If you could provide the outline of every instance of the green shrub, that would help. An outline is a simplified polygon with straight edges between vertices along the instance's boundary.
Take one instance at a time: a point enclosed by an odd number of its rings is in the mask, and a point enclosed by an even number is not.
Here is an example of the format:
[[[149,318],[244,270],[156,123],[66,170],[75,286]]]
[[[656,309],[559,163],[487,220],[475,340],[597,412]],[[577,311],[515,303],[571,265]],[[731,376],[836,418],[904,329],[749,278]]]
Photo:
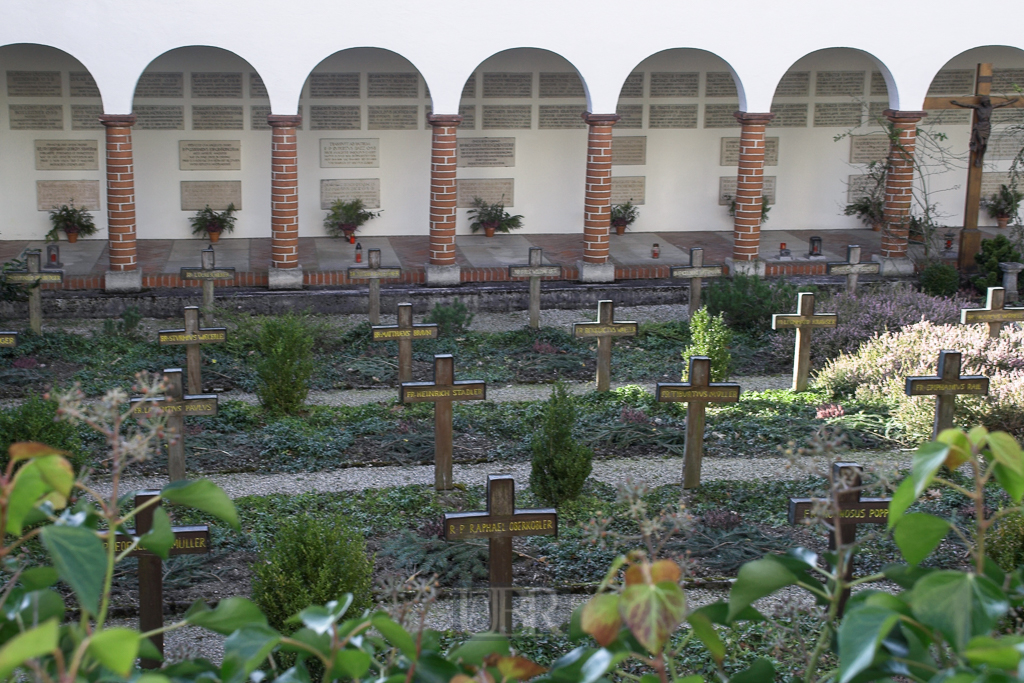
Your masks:
[[[19,406],[0,410],[0,471],[5,470],[8,462],[8,449],[11,444],[24,441],[37,441],[71,453],[69,459],[77,470],[86,463],[87,458],[77,427],[65,421],[57,421],[57,403],[32,394]]]
[[[997,265],[1001,262],[1022,262],[1022,254],[1016,250],[1008,238],[1003,235],[999,235],[992,239],[981,240],[981,253],[975,255],[979,273],[972,278],[972,284],[982,293],[987,292],[987,288],[1002,286],[1002,272]]]
[[[551,396],[545,406],[540,428],[532,440],[532,456],[530,486],[536,496],[545,503],[553,505],[576,498],[580,493],[592,469],[593,453],[591,449],[577,442],[573,437],[572,430],[577,421],[577,410],[574,397],[570,395],[562,381],[554,385]]]
[[[258,384],[257,394],[262,407],[274,414],[295,414],[301,410],[309,391],[309,385],[313,370],[312,349],[314,340],[304,318],[298,315],[289,314],[266,320],[257,338],[258,359],[256,366]]]
[[[103,334],[107,337],[114,337],[137,338],[139,334],[138,326],[142,319],[137,307],[130,306],[120,315],[120,320],[106,319],[103,324]]]
[[[694,356],[708,356],[711,360],[710,374],[712,382],[723,382],[729,378],[732,366],[732,359],[729,347],[732,342],[732,333],[725,324],[723,313],[712,317],[703,306],[693,316],[690,321],[691,345],[681,351],[684,363],[682,381],[688,381],[689,359]]]
[[[988,555],[1006,572],[1013,572],[1024,563],[1024,515],[1020,512],[1013,512],[1006,515],[999,520],[990,535],[987,544]]]
[[[438,325],[440,335],[447,336],[460,335],[466,333],[475,315],[457,298],[450,305],[436,304],[424,321]]]
[[[788,283],[782,278],[766,281],[754,276],[737,274],[730,278],[718,278],[710,285],[705,295],[705,305],[712,316],[724,315],[724,319],[730,328],[741,330],[764,330],[770,327],[772,314],[795,311],[798,291],[814,291],[814,287],[798,288]]]
[[[447,587],[470,587],[475,583],[484,582],[489,577],[488,564],[489,550],[487,544],[478,542],[447,542],[436,533],[425,533],[433,530],[427,525],[420,533],[407,529],[383,544],[380,554],[393,559],[395,568],[411,575],[417,573],[425,578],[436,574],[439,585]]]
[[[933,296],[943,296],[947,297],[956,294],[959,289],[960,280],[959,273],[953,266],[939,262],[932,262],[921,271],[919,278],[922,290],[926,294]]]

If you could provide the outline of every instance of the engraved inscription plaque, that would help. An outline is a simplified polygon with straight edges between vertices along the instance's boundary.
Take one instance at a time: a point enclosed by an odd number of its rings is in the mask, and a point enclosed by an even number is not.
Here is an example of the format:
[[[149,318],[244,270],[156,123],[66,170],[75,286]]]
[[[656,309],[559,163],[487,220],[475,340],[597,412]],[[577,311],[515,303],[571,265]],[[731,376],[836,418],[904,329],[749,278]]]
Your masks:
[[[1024,123],[1024,114],[1021,109],[1013,108],[1001,108],[992,112],[992,124],[1020,124]]]
[[[182,98],[184,94],[183,73],[159,72],[148,72],[142,74],[136,87],[135,98]]]
[[[241,142],[236,140],[179,140],[179,171],[207,171],[214,170],[218,171],[241,170]]]
[[[636,205],[641,205],[645,204],[645,176],[622,176],[611,178],[611,198],[610,200],[612,205],[623,204],[628,201]]]
[[[418,113],[419,109],[418,105],[381,105],[377,106],[368,106],[368,130],[417,130],[419,126]]]
[[[740,138],[737,137],[721,138],[720,159],[720,166],[738,166],[739,162],[740,142]],[[779,137],[767,137],[765,140],[765,145],[764,166],[778,166]]]
[[[970,125],[972,114],[971,110],[928,110],[927,124],[936,125],[947,126],[954,125]]]
[[[737,190],[737,176],[727,176],[719,178],[719,205],[726,206],[730,203],[730,197],[735,197]],[[762,192],[764,197],[767,197],[769,206],[775,204],[776,196],[776,176],[764,176]]]
[[[766,126],[770,128],[784,128],[807,127],[808,123],[808,104],[786,104],[772,104],[771,111],[775,116]]]
[[[986,160],[1010,160],[1014,159],[1024,146],[1024,136],[1021,132],[1003,131],[999,131],[992,135],[989,141],[985,157]]]
[[[1009,185],[1011,181],[1010,173],[1006,172],[983,172],[981,184],[981,197],[989,197],[999,192],[1001,185]]]
[[[249,97],[253,99],[267,99],[269,95],[265,85],[258,73],[254,72],[250,72],[249,77]]]
[[[817,71],[815,81],[815,96],[864,96],[865,71]]]
[[[482,129],[530,129],[532,125],[532,105],[483,105],[482,124]]]
[[[544,98],[551,98],[555,97],[562,98],[585,97],[583,85],[576,72],[540,72],[539,77],[539,97]]]
[[[729,97],[736,98],[738,94],[734,80],[730,72],[707,72],[706,76],[705,97]]]
[[[9,97],[62,97],[61,71],[6,71],[7,93]]]
[[[475,197],[478,197],[489,203],[503,203],[506,208],[514,206],[514,178],[497,178],[493,179],[456,179],[457,193],[457,208],[471,208]]]
[[[417,73],[368,73],[367,96],[371,98],[387,97],[392,98],[419,98],[419,77]]]
[[[73,203],[78,208],[94,211],[100,210],[100,184],[98,180],[62,180],[56,181],[40,180],[36,182],[37,192],[37,211],[49,211],[55,208]]]
[[[782,78],[776,88],[774,95],[776,97],[805,97],[810,95],[810,72],[806,71],[801,72],[787,72]]]
[[[622,118],[615,124],[616,129],[641,129],[643,126],[643,104],[618,104],[615,112]]]
[[[888,88],[882,73],[874,70],[871,74],[870,88],[869,92],[871,96],[888,96]]]
[[[1012,96],[1016,94],[1016,86],[1024,87],[1024,69],[1010,68],[994,68],[992,80],[992,92],[997,93],[1004,93]]]
[[[875,187],[877,180],[868,175],[849,175],[847,183],[847,203],[853,203],[863,197],[868,196]]]
[[[98,142],[94,140],[35,140],[35,170],[98,170]]]
[[[320,204],[322,210],[329,210],[333,203],[339,200],[350,201],[357,199],[362,200],[365,208],[370,209],[380,209],[380,178],[368,178],[366,179],[321,179],[320,184]]]
[[[646,165],[646,136],[620,136],[612,138],[612,147],[611,156],[613,165]]]
[[[532,98],[532,88],[533,72],[524,72],[500,73],[483,73],[483,98]]]
[[[538,125],[539,129],[565,129],[586,128],[587,125],[581,116],[585,110],[585,105],[539,105]]]
[[[698,104],[683,104],[681,105],[649,105],[649,116],[648,127],[652,129],[659,128],[675,128],[682,129],[697,128],[698,110]]]
[[[814,127],[851,127],[860,125],[863,107],[861,102],[846,103],[819,103],[814,104]]]
[[[691,73],[673,72],[651,72],[650,77],[650,97],[699,97],[699,90],[700,72]]]
[[[192,98],[243,98],[242,73],[238,72],[191,72],[191,86],[190,90]]]
[[[868,103],[868,125],[878,125],[885,122],[884,111],[890,108],[888,101],[876,101]]]
[[[380,164],[380,143],[379,138],[368,138],[362,139],[347,138],[343,139],[320,139],[320,168],[378,168]]]
[[[460,105],[459,110],[459,115],[463,117],[463,120],[459,127],[462,130],[474,130],[476,127],[476,105]]]
[[[232,203],[237,211],[242,209],[241,181],[180,181],[181,211],[196,211],[201,210],[208,206],[212,209],[219,211],[226,210]]]
[[[464,85],[461,96],[463,98],[476,98],[476,82],[475,73],[470,75]]]
[[[244,107],[239,105],[192,105],[192,130],[242,130],[244,126]]]
[[[309,76],[309,97],[316,99],[334,98],[355,99],[360,98],[360,73],[314,73]]]
[[[928,96],[968,95],[974,93],[974,85],[975,71],[971,69],[950,69],[939,71],[932,80],[927,92]]]
[[[71,116],[72,130],[101,130],[105,128],[99,120],[99,116],[103,115],[103,110],[102,105],[81,105],[73,104],[71,107]]]
[[[620,98],[643,98],[643,72],[633,72],[626,79],[620,91]]]
[[[252,105],[250,108],[250,130],[270,130],[271,128],[268,122],[268,117],[272,111],[270,105]]]
[[[739,127],[739,123],[733,114],[738,110],[738,103],[732,103],[728,104],[704,104],[704,128],[730,128]]]
[[[310,130],[361,130],[361,114],[359,106],[346,106],[312,105],[310,109]]]
[[[184,130],[184,105],[135,105],[133,109],[137,119],[134,128],[138,130]]]
[[[9,108],[10,130],[63,130],[63,105],[15,105],[11,104]]]
[[[890,140],[886,134],[873,134],[871,135],[859,135],[851,136],[850,159],[850,163],[866,164],[873,161],[880,162],[885,161],[888,157],[890,149]]]
[[[70,71],[69,76],[70,96],[74,97],[97,98],[101,96],[97,84],[89,72],[84,72]]]
[[[515,167],[515,137],[482,137],[480,138],[459,138],[457,149],[457,166],[462,167]]]

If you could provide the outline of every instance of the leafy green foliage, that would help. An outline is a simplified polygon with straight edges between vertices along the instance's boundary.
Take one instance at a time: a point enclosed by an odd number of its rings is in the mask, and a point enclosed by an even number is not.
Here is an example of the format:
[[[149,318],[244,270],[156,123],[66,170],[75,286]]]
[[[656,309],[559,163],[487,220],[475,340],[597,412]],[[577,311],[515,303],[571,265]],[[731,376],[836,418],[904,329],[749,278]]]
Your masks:
[[[1024,565],[1024,515],[1020,512],[1011,512],[999,519],[993,530],[989,546],[989,553],[991,557],[1004,572],[1012,572]]]
[[[936,261],[928,264],[921,272],[919,276],[922,292],[932,296],[942,296],[946,297],[954,295],[959,290],[960,278],[959,273],[954,266]]]
[[[1020,262],[1024,261],[1021,254],[1005,235],[998,235],[994,238],[981,240],[981,252],[975,257],[979,273],[972,278],[972,283],[979,292],[985,293],[988,287],[1002,286],[1003,274],[998,265],[1001,262]]]
[[[428,525],[415,532],[407,529],[383,544],[379,555],[393,559],[394,567],[407,575],[418,573],[427,577],[437,574],[438,583],[443,586],[467,587],[486,581],[488,577],[488,561],[489,553],[486,541],[448,542],[439,536],[440,524]]]
[[[1024,198],[1024,193],[1014,187],[1002,184],[996,193],[982,199],[981,203],[991,218],[1002,219],[1011,219],[1016,218],[1021,202]]]
[[[120,320],[108,319],[103,320],[103,335],[106,337],[119,337],[129,339],[139,339],[139,325],[142,319],[137,307],[133,306],[128,306],[118,319]]]
[[[617,227],[622,226],[627,228],[635,222],[639,215],[639,208],[634,204],[629,200],[622,204],[616,204],[611,207],[610,218],[610,224]]]
[[[709,314],[713,316],[724,315],[725,321],[730,328],[748,331],[769,329],[772,314],[789,312],[795,309],[798,291],[809,291],[813,288],[798,288],[786,282],[784,278],[769,280],[763,280],[755,276],[736,274],[730,278],[719,278],[714,280],[705,293],[704,299]]]
[[[46,242],[59,242],[59,231],[63,231],[67,234],[77,233],[86,236],[94,235],[98,230],[90,213],[86,209],[74,207],[73,199],[69,205],[63,205],[53,208],[49,213],[52,228],[46,235]]]
[[[273,414],[295,414],[302,409],[309,390],[309,384],[313,369],[312,349],[314,341],[303,316],[289,314],[266,320],[261,329],[256,343],[260,357],[256,366],[258,382],[257,394],[263,408]]]
[[[212,233],[233,232],[237,218],[234,214],[237,208],[232,203],[223,211],[218,212],[207,205],[202,209],[197,211],[189,220],[193,235],[200,235]]]
[[[26,400],[17,406],[0,410],[0,472],[6,468],[8,461],[8,448],[15,442],[35,442],[44,443],[69,453],[69,458],[76,470],[85,465],[88,459],[78,428],[66,422],[58,421],[57,415],[58,403],[53,400],[47,400],[35,394],[31,394]]]
[[[575,399],[569,394],[565,385],[560,382],[554,385],[551,395],[545,407],[540,427],[532,441],[532,456],[530,482],[531,489],[540,500],[552,505],[557,505],[577,497],[592,469],[593,453],[589,448],[577,442],[572,432],[577,416]]]
[[[366,209],[363,200],[358,198],[348,201],[339,198],[331,206],[324,219],[323,225],[328,234],[335,237],[347,236],[354,232],[361,226],[370,220],[379,216],[381,212],[374,212]]]
[[[446,337],[464,335],[473,321],[474,314],[456,297],[450,305],[436,304],[425,319],[426,323],[438,324],[439,334]]]
[[[523,215],[510,215],[505,209],[504,201],[490,203],[479,197],[474,197],[468,215],[471,220],[470,228],[474,234],[481,229],[492,228],[497,232],[508,233],[515,229],[523,228]]]
[[[724,314],[720,313],[716,316],[711,316],[706,307],[702,307],[691,317],[690,324],[691,344],[681,352],[684,363],[683,383],[688,381],[688,359],[697,356],[706,356],[710,358],[710,374],[712,382],[723,382],[730,378],[732,359],[729,349],[732,342],[732,334],[725,323]]]
[[[858,217],[864,225],[872,227],[880,225],[884,222],[885,188],[888,166],[886,162],[873,161],[868,164],[865,175],[869,176],[871,180],[867,190],[844,208],[844,215]]]

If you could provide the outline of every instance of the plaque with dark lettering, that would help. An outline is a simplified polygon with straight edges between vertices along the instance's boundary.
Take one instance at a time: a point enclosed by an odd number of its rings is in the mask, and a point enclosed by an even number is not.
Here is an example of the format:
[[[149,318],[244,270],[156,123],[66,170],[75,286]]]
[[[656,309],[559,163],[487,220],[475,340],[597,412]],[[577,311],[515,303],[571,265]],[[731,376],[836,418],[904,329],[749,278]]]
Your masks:
[[[532,125],[532,105],[483,105],[482,124],[483,129],[530,129]]]
[[[69,75],[70,97],[97,98],[101,96],[97,85],[94,79],[89,72],[83,72],[71,71]]]
[[[770,128],[784,128],[807,127],[808,123],[808,111],[809,105],[805,103],[801,104],[777,104],[773,103],[771,107],[771,111],[775,116],[766,126]]]
[[[735,402],[739,400],[741,390],[739,385],[722,386],[688,387],[673,386],[672,384],[658,384],[656,390],[657,402],[678,402],[701,401],[726,402]]]
[[[179,140],[179,171],[218,171],[241,170],[241,142],[237,140]]]
[[[645,205],[646,176],[619,176],[611,178],[611,185],[610,200],[613,205],[622,204],[629,202],[636,205]]]
[[[135,98],[180,98],[184,97],[183,73],[155,72],[146,72],[140,77],[134,94]]]
[[[730,72],[707,72],[705,75],[706,82],[705,89],[705,97],[725,97],[736,98],[738,93],[734,79]]]
[[[888,88],[884,77],[882,73],[874,70],[871,75],[870,90],[870,96],[888,96]]]
[[[777,314],[773,316],[773,329],[796,328],[828,328],[837,326],[837,314],[816,314],[812,316],[795,316],[783,314]]]
[[[733,175],[719,178],[719,206],[728,206],[732,197],[736,197],[737,191],[737,176]],[[775,205],[777,176],[763,176],[763,196],[768,199],[768,205]]]
[[[463,120],[459,127],[460,130],[476,130],[476,105],[459,105],[459,115],[463,117]]]
[[[721,138],[720,159],[720,166],[738,166],[739,162],[740,142],[740,138],[737,137]],[[778,166],[779,142],[779,137],[769,137],[765,139],[764,166]]]
[[[930,125],[937,126],[971,125],[972,111],[971,110],[928,110],[928,115],[927,120]]]
[[[906,392],[907,396],[932,395],[987,395],[989,390],[989,378],[978,376],[968,376],[953,380],[947,380],[939,377],[919,378],[906,378]]]
[[[269,125],[268,118],[272,111],[270,105],[252,105],[250,108],[250,130],[271,130],[271,126]]]
[[[184,130],[184,105],[136,105],[132,108],[137,117],[134,128],[138,130]]]
[[[651,72],[650,77],[650,98],[676,97],[699,97],[700,72]]]
[[[419,75],[415,73],[367,73],[367,94],[368,98],[419,98]]]
[[[643,72],[633,72],[626,79],[620,91],[619,98],[643,98],[643,86],[644,76]]]
[[[357,199],[362,200],[366,209],[379,209],[381,204],[380,193],[380,178],[364,178],[362,179],[321,179],[320,184],[320,204],[322,210],[330,210],[331,206],[339,199],[350,201]]]
[[[99,117],[103,114],[103,109],[102,105],[87,105],[71,104],[71,126],[72,130],[104,130],[103,124],[99,121]]]
[[[961,313],[961,320],[962,324],[972,324],[994,322],[1024,322],[1024,308],[1006,308],[997,310],[975,309],[963,309]]]
[[[826,273],[830,275],[843,276],[854,274],[858,275],[865,274],[878,274],[880,271],[880,262],[841,263],[826,263]]]
[[[863,112],[863,104],[859,102],[845,103],[827,103],[817,102],[814,106],[814,127],[855,127],[860,125]]]
[[[641,129],[643,126],[643,104],[618,104],[615,112],[622,118],[615,124],[615,129]]]
[[[474,512],[445,514],[444,525],[445,540],[450,541],[488,538],[500,538],[520,536],[557,535],[557,513],[553,510],[539,510],[537,511],[516,511],[515,515],[511,517],[483,515]]]
[[[993,70],[991,91],[995,93],[1001,93],[1013,96],[1017,93],[1017,86],[1024,88],[1024,69],[1016,68],[994,68]]]
[[[193,98],[243,98],[242,73],[238,72],[192,72],[190,82],[191,86],[190,91]]]
[[[164,345],[179,345],[220,343],[226,341],[226,328],[205,328],[197,332],[189,334],[184,329],[174,330],[165,330],[159,331],[159,344]]]
[[[77,208],[95,211],[100,210],[100,184],[98,180],[40,180],[36,182],[37,196],[37,211],[49,211],[62,205],[74,203]]]
[[[885,161],[889,155],[891,143],[887,134],[873,134],[869,135],[851,135],[850,163],[862,164]]]
[[[361,111],[359,106],[311,105],[310,110],[310,130],[361,130]]]
[[[258,73],[254,72],[250,72],[249,77],[249,97],[252,99],[268,99],[269,95],[265,85]]]
[[[368,110],[368,130],[417,130],[420,126],[418,115],[419,105],[369,105]]]
[[[1007,172],[983,172],[981,184],[981,196],[988,197],[999,192],[1002,185],[1011,185],[1011,174]]]
[[[193,267],[182,267],[179,276],[181,280],[233,280],[235,276],[235,268],[223,268],[205,269]]]
[[[10,331],[0,331],[0,348],[13,348],[17,346],[18,338],[18,333]]]
[[[668,105],[649,105],[649,118],[648,127],[652,129],[697,129],[698,109],[698,104],[670,104]]]
[[[944,96],[967,95],[973,94],[975,87],[975,69],[943,69],[938,72],[932,80],[927,92],[927,96]]]
[[[35,170],[98,170],[98,140],[35,140]]]
[[[244,107],[239,105],[192,105],[192,130],[244,130]]]
[[[402,383],[400,389],[400,403],[415,402],[435,402],[442,400],[460,401],[465,400],[486,400],[486,386],[484,382],[471,381],[457,381],[451,385],[441,385],[425,382],[412,382]]]
[[[810,93],[810,72],[806,71],[796,72],[789,71],[783,76],[776,88],[774,95],[776,97],[807,97]]]
[[[815,81],[815,96],[863,96],[865,91],[865,71],[817,71]]]
[[[528,98],[532,97],[533,72],[515,72],[509,73],[500,72],[496,73],[483,73],[483,98]]]
[[[195,416],[211,416],[217,414],[217,395],[188,395],[179,400],[173,400],[165,398],[130,398],[131,413],[135,415],[146,415],[159,408],[161,412],[170,415]]]
[[[612,161],[612,165],[646,165],[646,144],[647,140],[646,136],[618,136],[612,138],[612,149],[611,153]]]
[[[360,73],[354,73],[312,73],[309,78],[309,97],[315,99],[328,99],[332,98],[347,99],[360,99]]]
[[[5,276],[6,282],[13,284],[32,284],[36,283],[45,284],[59,284],[63,282],[63,271],[46,270],[36,273],[21,271],[8,271]]]
[[[470,75],[465,83],[462,91],[461,98],[466,99],[476,99],[476,82],[475,73]]]
[[[181,211],[196,211],[204,209],[207,205],[214,210],[223,211],[233,204],[236,210],[242,210],[242,200],[241,181],[233,180],[226,180],[222,181],[180,181]]]
[[[887,100],[883,101],[874,101],[868,102],[868,125],[876,125],[883,124],[887,121],[884,112],[889,109],[889,104]]]
[[[379,268],[357,267],[352,267],[348,269],[348,275],[349,279],[357,280],[370,279],[396,279],[401,277],[401,268]]]
[[[11,130],[64,130],[63,105],[40,105],[32,104],[20,105],[10,104],[9,109],[9,125]]]
[[[462,167],[515,167],[515,147],[516,139],[512,137],[479,137],[467,138],[463,137],[458,139],[457,152],[457,166]]]
[[[6,71],[7,95],[11,97],[62,97],[61,71]]]
[[[723,276],[723,266],[711,266],[691,267],[687,266],[685,267],[673,267],[671,270],[671,277],[683,279],[692,278],[714,278]]]
[[[320,168],[377,168],[380,164],[380,138],[365,138],[361,139],[349,138],[339,139],[320,139]]]
[[[584,98],[585,94],[582,82],[578,74],[574,72],[540,72],[539,77],[539,98]]]
[[[489,203],[502,203],[507,208],[514,206],[514,179],[508,178],[466,179],[460,177],[456,182],[458,208],[472,208],[474,198],[479,197]]]
[[[739,123],[733,114],[738,110],[738,103],[730,103],[726,104],[704,104],[704,128],[731,128],[740,127]]]
[[[586,128],[588,124],[581,118],[585,110],[585,105],[539,105],[538,129],[575,129]]]

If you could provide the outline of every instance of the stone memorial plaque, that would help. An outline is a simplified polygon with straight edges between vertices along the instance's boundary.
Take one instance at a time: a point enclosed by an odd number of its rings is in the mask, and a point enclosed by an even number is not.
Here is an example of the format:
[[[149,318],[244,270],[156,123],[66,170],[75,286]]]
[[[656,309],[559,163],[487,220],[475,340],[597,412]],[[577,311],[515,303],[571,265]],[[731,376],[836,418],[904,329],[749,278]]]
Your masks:
[[[310,130],[361,130],[361,112],[359,106],[346,106],[312,105],[310,109]]]
[[[476,105],[460,105],[459,110],[459,114],[464,119],[458,128],[462,130],[476,130]]]
[[[539,77],[539,97],[544,98],[584,98],[585,94],[582,82],[577,72],[540,72]]]
[[[184,130],[184,105],[135,105],[133,109],[137,119],[134,129],[139,130]]]
[[[380,197],[380,178],[368,178],[366,179],[321,179],[320,184],[320,204],[322,210],[330,210],[331,205],[340,199],[345,201],[362,200],[366,209],[379,209],[381,204]]]
[[[530,129],[532,125],[532,105],[483,105],[482,124],[482,129]]]
[[[140,77],[134,94],[135,98],[184,98],[183,74],[167,72],[146,72]]]
[[[476,99],[476,82],[475,73],[470,75],[465,83],[462,91],[461,98],[466,99]]]
[[[539,105],[538,129],[566,129],[587,128],[587,124],[581,117],[587,107],[583,104],[578,105]]]
[[[972,116],[971,110],[949,110],[944,109],[940,110],[928,110],[928,116],[924,122],[935,126],[966,125],[970,125]]]
[[[927,92],[927,96],[940,96],[973,95],[975,88],[975,69],[950,69],[939,71],[932,80]]]
[[[863,111],[863,104],[859,102],[845,103],[819,103],[814,104],[814,127],[855,127],[860,125]]]
[[[643,104],[617,104],[616,112],[621,118],[615,125],[616,129],[643,129]]]
[[[419,73],[406,73],[367,73],[367,96],[371,98],[419,98]]]
[[[179,140],[179,171],[220,171],[241,170],[241,141],[235,140]]]
[[[874,70],[871,74],[870,88],[869,92],[870,96],[888,96],[888,87],[882,73]]]
[[[533,72],[515,72],[507,73],[500,72],[496,73],[483,73],[483,98],[532,98],[532,92]]]
[[[100,98],[101,94],[94,79],[89,72],[83,72],[71,71],[69,73],[70,97]]]
[[[98,142],[94,140],[35,140],[35,170],[98,170]]]
[[[512,137],[475,137],[473,138],[459,138],[457,142],[457,167],[515,167],[515,147],[516,139]]]
[[[100,211],[100,182],[96,180],[40,180],[36,182],[37,194],[37,211],[49,211],[60,206],[73,204],[78,208],[94,211]]]
[[[729,197],[735,197],[737,190],[737,176],[727,176],[725,177],[720,177],[719,188],[719,200],[718,202],[720,206],[728,206],[730,201]],[[776,176],[763,176],[763,185],[762,192],[764,197],[767,197],[769,205],[774,205],[776,200]]]
[[[363,139],[346,138],[342,139],[320,139],[320,168],[378,168],[380,164],[380,143],[379,138],[367,138]]]
[[[103,113],[102,105],[81,105],[73,104],[71,107],[71,123],[72,130],[103,130],[104,126],[98,119]]]
[[[1014,68],[994,68],[993,73],[991,89],[993,93],[999,93],[1011,96],[1016,96],[1016,86],[1024,87],[1024,69]]]
[[[649,116],[648,127],[652,129],[660,128],[679,129],[697,129],[698,109],[698,104],[679,104],[677,105],[649,105]]]
[[[792,104],[788,103],[778,104],[773,103],[770,110],[775,116],[767,125],[768,128],[784,128],[807,127],[808,123],[808,104]]]
[[[192,105],[192,130],[244,130],[244,107],[232,105]]]
[[[192,98],[243,98],[242,72],[191,72],[190,89]]]
[[[877,125],[887,120],[883,112],[889,109],[889,105],[888,101],[876,101],[868,103],[868,118],[867,125]]]
[[[643,72],[633,72],[626,79],[620,91],[620,98],[643,98]]]
[[[265,85],[259,74],[255,72],[250,72],[249,77],[249,97],[252,99],[268,99],[269,95]]]
[[[341,98],[348,99],[360,99],[360,73],[314,73],[309,76],[309,97],[315,99]]]
[[[817,71],[815,81],[815,95],[819,97],[824,96],[864,96],[865,71]]]
[[[226,210],[232,203],[237,211],[242,209],[242,200],[241,181],[180,181],[181,211],[196,211],[201,210],[208,206],[212,209],[219,211]]]
[[[418,105],[384,105],[374,106],[370,105],[368,109],[368,130],[419,130],[419,125],[418,115],[419,109]]]
[[[641,205],[645,204],[645,176],[620,176],[611,178],[611,198],[610,200],[612,205],[623,204],[629,201],[636,205]]]
[[[268,122],[268,117],[272,111],[271,106],[267,105],[252,105],[250,108],[250,130],[272,130]]]
[[[981,184],[981,194],[982,198],[989,197],[999,192],[1001,185],[1007,185],[1011,182],[1010,173],[1006,172],[983,172]]]
[[[849,175],[847,183],[847,203],[852,203],[865,196],[869,195],[875,186],[876,180],[868,175]]]
[[[612,138],[612,149],[611,153],[612,161],[612,165],[646,165],[646,136],[619,136]]]
[[[985,156],[985,160],[1010,160],[1014,159],[1024,146],[1024,133],[1017,131],[996,131],[991,137],[989,141]]]
[[[739,162],[740,142],[740,138],[736,137],[723,137],[721,140],[720,157],[720,166],[738,166]],[[778,166],[779,137],[765,137],[765,145],[764,166]]]
[[[734,128],[741,126],[733,114],[738,110],[738,103],[732,103],[728,104],[704,104],[704,128]]]
[[[774,97],[806,97],[810,95],[810,72],[806,71],[800,72],[786,72],[775,89]]]
[[[992,122],[994,125],[1005,124],[1024,124],[1024,111],[1016,108],[1003,108],[992,111]]]
[[[6,71],[7,85],[7,96],[12,97],[61,97],[63,93],[61,71]]]
[[[707,72],[705,76],[706,80],[705,91],[705,97],[729,97],[734,98],[738,97],[738,92],[733,78],[731,72]]]
[[[10,130],[64,130],[63,105],[17,105],[11,104],[9,108]]]
[[[514,207],[514,178],[496,178],[492,179],[456,179],[457,193],[457,208],[472,208],[474,199],[478,197],[489,203],[503,203],[506,208]]]
[[[700,72],[651,72],[650,77],[650,97],[699,97]]]
[[[890,149],[890,141],[888,136],[884,134],[873,134],[869,135],[855,135],[850,137],[850,163],[865,164],[872,162],[884,162],[888,157]]]

